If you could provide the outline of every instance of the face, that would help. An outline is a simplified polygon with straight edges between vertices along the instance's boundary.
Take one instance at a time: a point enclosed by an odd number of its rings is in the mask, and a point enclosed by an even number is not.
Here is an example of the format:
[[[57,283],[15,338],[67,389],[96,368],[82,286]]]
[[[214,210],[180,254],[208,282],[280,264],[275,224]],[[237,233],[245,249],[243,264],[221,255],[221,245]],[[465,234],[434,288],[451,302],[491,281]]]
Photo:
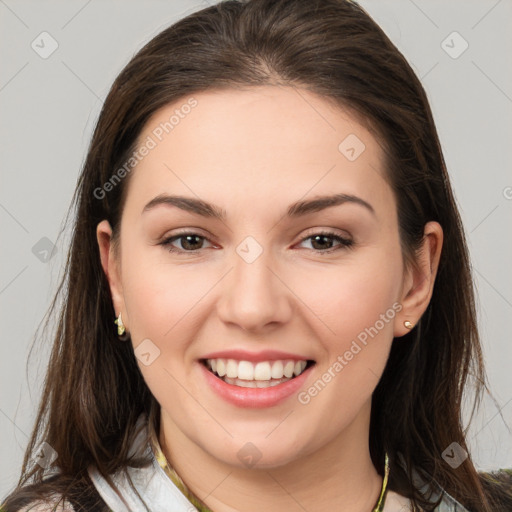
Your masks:
[[[374,137],[349,113],[304,90],[267,86],[240,90],[208,91],[160,109],[150,120],[138,140],[149,148],[131,173],[120,229],[120,252],[116,256],[102,239],[108,238],[108,223],[101,223],[98,232],[116,311],[122,313],[144,380],[160,404],[163,428],[212,458],[241,467],[244,451],[258,453],[260,466],[279,466],[320,450],[355,427],[367,439],[371,396],[383,371],[393,339],[406,333],[402,322],[416,313],[409,304],[415,281],[403,266],[394,194],[385,178],[382,150]],[[209,359],[218,373],[229,372],[229,384],[206,368]],[[290,370],[301,374],[290,378]],[[112,256],[106,265],[106,252]]]

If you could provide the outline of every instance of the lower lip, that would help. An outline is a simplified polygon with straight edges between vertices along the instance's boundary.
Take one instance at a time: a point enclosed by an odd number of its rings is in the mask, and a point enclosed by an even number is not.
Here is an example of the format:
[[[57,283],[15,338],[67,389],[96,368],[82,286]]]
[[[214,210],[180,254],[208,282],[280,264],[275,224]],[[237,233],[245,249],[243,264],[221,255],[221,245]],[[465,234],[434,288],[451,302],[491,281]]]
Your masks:
[[[304,383],[314,365],[308,368],[297,377],[283,383],[273,386],[265,388],[246,388],[234,385],[228,384],[208,370],[204,364],[199,362],[206,380],[210,387],[223,399],[238,407],[245,408],[262,408],[274,406],[278,404],[297,392]]]

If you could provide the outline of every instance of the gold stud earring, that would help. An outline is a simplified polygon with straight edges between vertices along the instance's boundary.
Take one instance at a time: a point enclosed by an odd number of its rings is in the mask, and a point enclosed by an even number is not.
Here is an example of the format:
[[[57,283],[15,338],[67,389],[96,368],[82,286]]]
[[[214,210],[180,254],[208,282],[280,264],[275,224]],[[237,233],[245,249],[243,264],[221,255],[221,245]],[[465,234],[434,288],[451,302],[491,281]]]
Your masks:
[[[118,336],[121,336],[125,334],[126,330],[122,320],[121,312],[119,315],[117,319],[113,322],[117,325],[117,332]]]
[[[404,326],[408,329],[412,329],[414,326],[410,321],[406,320],[405,322],[404,320]]]

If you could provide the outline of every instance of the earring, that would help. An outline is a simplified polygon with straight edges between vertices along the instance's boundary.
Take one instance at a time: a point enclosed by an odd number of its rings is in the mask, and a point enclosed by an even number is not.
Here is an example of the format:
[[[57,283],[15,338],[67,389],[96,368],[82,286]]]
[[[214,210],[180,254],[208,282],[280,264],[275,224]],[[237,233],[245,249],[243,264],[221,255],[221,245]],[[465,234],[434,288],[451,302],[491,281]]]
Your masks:
[[[404,326],[408,329],[412,329],[414,326],[410,321],[406,320],[405,322],[404,320]]]
[[[126,330],[124,325],[122,319],[121,313],[120,312],[118,317],[114,322],[117,326],[117,332],[118,336],[122,336],[125,334]]]

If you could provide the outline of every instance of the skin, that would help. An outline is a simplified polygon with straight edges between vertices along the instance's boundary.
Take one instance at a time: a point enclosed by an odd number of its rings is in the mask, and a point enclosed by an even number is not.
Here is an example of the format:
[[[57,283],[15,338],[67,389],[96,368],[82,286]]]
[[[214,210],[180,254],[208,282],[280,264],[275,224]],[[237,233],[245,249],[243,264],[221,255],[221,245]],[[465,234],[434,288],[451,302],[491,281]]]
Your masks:
[[[347,512],[368,512],[379,496],[382,481],[370,459],[368,443],[371,397],[385,366],[392,343],[409,331],[403,321],[417,322],[430,302],[444,235],[438,223],[428,222],[417,269],[405,268],[401,252],[394,195],[384,175],[382,150],[375,137],[348,112],[307,91],[287,87],[265,86],[254,88],[205,92],[194,95],[199,104],[138,163],[131,175],[121,224],[119,253],[114,252],[109,223],[103,220],[96,229],[102,264],[109,281],[114,307],[122,316],[134,348],[148,337],[161,353],[148,367],[137,361],[148,387],[161,405],[160,443],[169,461],[192,491],[214,511],[296,511],[343,510]],[[307,406],[298,402],[296,394],[275,406],[259,409],[239,408],[221,399],[206,385],[197,360],[209,352],[238,347],[254,352],[266,349],[286,350],[317,362],[302,390],[307,390],[349,347],[358,334],[374,324],[395,303],[402,308]],[[142,214],[145,204],[162,193],[203,199],[226,211],[226,221],[208,218],[162,204]],[[370,203],[375,213],[352,201],[297,218],[285,217],[290,203],[336,193],[352,194]],[[143,142],[161,122],[165,122],[187,99],[165,106],[151,118],[138,139]],[[253,263],[247,263],[235,250],[247,236],[252,236],[264,251]],[[352,162],[337,147],[351,133],[365,144],[365,150]],[[173,253],[158,243],[176,234],[181,227],[206,238],[193,239],[192,254],[183,237],[171,243],[180,253]],[[249,441],[262,453],[254,468],[245,467],[236,454]],[[316,245],[311,237],[326,229],[354,242],[347,248],[331,237]]]

